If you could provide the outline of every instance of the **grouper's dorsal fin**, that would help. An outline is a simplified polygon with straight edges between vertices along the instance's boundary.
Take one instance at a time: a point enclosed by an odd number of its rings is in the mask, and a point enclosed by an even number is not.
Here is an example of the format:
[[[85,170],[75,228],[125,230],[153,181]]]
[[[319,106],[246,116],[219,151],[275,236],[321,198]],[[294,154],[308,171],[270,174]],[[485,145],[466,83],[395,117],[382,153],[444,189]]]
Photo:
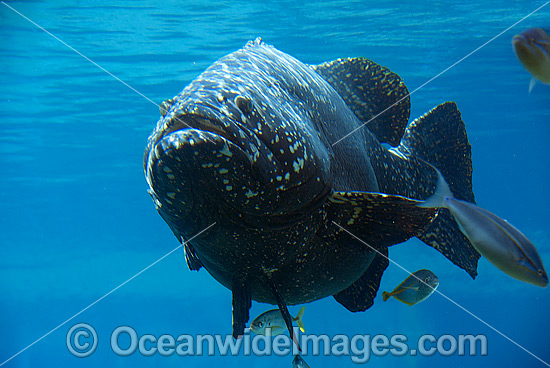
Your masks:
[[[436,216],[436,210],[427,211],[423,208],[417,207],[420,202],[402,196],[365,192],[334,192],[328,199],[326,203],[329,220],[334,222],[334,226],[340,227],[341,232],[337,236],[348,236],[354,242],[352,234],[370,245],[359,244],[360,247],[381,249],[385,247],[403,242],[422,233],[431,223]]]
[[[367,127],[377,138],[382,143],[387,143],[393,146],[398,145],[409,119],[410,113],[410,102],[409,93],[401,78],[387,68],[379,65],[365,58],[343,58],[311,67],[321,76],[337,91],[349,107],[362,122],[368,122]],[[371,121],[369,120],[388,108],[390,109]]]

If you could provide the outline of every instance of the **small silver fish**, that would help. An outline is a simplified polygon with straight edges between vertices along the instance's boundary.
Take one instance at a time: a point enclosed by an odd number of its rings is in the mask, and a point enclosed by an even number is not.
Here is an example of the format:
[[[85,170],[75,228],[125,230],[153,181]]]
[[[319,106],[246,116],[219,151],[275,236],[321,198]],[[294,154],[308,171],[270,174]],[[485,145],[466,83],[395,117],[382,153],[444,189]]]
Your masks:
[[[392,296],[396,299],[410,306],[426,300],[435,290],[439,284],[439,280],[437,276],[429,270],[423,269],[415,272],[410,275],[391,292],[384,291],[382,295],[385,302]]]
[[[527,237],[511,224],[492,213],[472,203],[453,198],[450,190],[442,175],[438,172],[439,178],[436,193],[418,206],[431,208],[444,207],[449,209],[459,226],[462,232],[469,240],[476,250],[496,267],[512,277],[524,282],[543,287],[548,286],[548,277],[541,259],[534,245]]]
[[[308,364],[305,361],[300,355],[296,355],[293,360],[292,363],[292,367],[295,368],[310,368]]]
[[[532,90],[537,80],[550,85],[550,37],[544,29],[540,28],[531,28],[513,37],[512,43],[516,56],[528,72],[532,73],[532,77],[529,88],[529,92]]]
[[[250,327],[251,331],[257,334],[262,335],[266,335],[266,329],[271,328],[271,335],[274,336],[281,334],[287,329],[285,322],[281,313],[279,309],[274,309],[263,313],[253,320]],[[305,309],[304,305],[300,310],[296,317],[292,318],[293,321],[296,321],[298,326],[302,332],[305,332],[305,328],[302,319]]]

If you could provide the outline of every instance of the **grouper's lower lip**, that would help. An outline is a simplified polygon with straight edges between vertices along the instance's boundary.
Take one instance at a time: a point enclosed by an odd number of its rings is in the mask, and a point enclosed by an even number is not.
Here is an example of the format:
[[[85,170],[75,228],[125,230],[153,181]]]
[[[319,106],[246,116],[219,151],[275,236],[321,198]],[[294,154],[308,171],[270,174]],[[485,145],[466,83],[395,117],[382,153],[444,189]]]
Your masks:
[[[210,119],[206,118],[196,115],[180,115],[182,116],[177,116],[171,126],[164,131],[162,136],[159,141],[165,137],[173,133],[178,131],[193,130],[199,131],[221,137],[231,141],[229,134],[222,129],[217,125],[213,123]]]

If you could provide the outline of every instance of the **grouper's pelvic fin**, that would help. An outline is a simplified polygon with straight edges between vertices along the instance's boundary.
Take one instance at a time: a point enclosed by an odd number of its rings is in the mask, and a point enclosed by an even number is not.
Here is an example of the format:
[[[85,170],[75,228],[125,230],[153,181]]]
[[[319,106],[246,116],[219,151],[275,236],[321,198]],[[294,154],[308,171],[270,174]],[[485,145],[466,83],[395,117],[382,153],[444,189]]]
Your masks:
[[[233,333],[233,337],[237,339],[243,336],[246,323],[249,319],[249,310],[251,307],[251,289],[250,284],[247,280],[243,280],[235,277],[232,282],[232,301]]]
[[[469,202],[476,203],[472,189],[472,172],[471,149],[460,113],[454,102],[445,102],[409,124],[397,149],[399,153],[405,156],[418,158],[437,168],[440,173],[434,197],[427,199],[435,201],[442,197],[449,196]],[[477,262],[480,256],[460,230],[449,211],[445,210],[440,210],[437,217],[424,232],[417,236],[420,240],[436,249],[457,265],[462,268],[474,278],[477,274]]]

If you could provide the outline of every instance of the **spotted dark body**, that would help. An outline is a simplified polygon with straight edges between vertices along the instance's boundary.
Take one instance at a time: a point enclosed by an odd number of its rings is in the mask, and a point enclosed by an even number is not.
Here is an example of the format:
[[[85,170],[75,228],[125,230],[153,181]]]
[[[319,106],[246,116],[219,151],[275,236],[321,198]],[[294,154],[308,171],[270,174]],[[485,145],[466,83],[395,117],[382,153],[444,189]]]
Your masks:
[[[149,139],[144,159],[147,181],[158,211],[181,242],[215,222],[215,226],[185,247],[188,266],[196,270],[204,266],[214,278],[233,291],[234,335],[242,332],[252,300],[280,305],[306,303],[331,295],[352,311],[364,310],[372,305],[387,260],[334,224],[338,223],[386,256],[389,246],[417,236],[436,248],[474,277],[478,256],[454,223],[446,223],[446,214],[437,215],[435,210],[416,207],[417,202],[428,197],[435,191],[436,173],[426,161],[441,169],[456,197],[472,201],[470,147],[455,103],[444,103],[408,126],[409,102],[407,89],[396,74],[365,59],[346,59],[311,67],[257,40],[216,62],[176,96],[161,106],[163,115]],[[396,106],[341,142],[334,144],[369,118],[401,99]],[[381,142],[397,146],[388,151]]]

